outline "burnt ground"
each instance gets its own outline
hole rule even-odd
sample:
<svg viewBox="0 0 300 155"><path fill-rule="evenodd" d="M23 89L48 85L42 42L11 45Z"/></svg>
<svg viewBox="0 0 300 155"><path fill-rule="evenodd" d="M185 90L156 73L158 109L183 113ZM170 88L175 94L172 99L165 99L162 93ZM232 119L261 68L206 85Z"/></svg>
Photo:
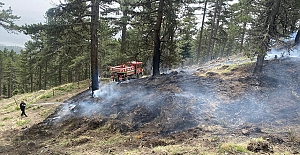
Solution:
<svg viewBox="0 0 300 155"><path fill-rule="evenodd" d="M300 71L300 62L295 58L285 58L280 60L266 61L262 75L253 76L251 73L255 64L248 63L233 67L223 62L214 61L209 64L215 68L207 67L186 67L158 77L149 77L133 80L119 84L113 83L102 85L100 90L95 92L94 97L91 97L91 92L87 90L67 100L57 108L55 112L42 122L20 131L9 131L9 134L14 134L12 145L0 146L0 153L7 154L52 154L244 154L246 150L248 154L263 153L271 153L300 154ZM237 149L240 145L247 149L243 150Z"/></svg>

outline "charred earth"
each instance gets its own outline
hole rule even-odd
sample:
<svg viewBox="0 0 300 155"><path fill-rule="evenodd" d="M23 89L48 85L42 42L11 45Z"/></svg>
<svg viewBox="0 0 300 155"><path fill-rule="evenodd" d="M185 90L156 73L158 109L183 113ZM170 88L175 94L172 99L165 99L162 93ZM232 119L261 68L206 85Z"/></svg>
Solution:
<svg viewBox="0 0 300 155"><path fill-rule="evenodd" d="M300 130L300 62L295 58L281 58L283 59L266 61L263 74L256 76L251 75L254 65L250 62L239 65L231 65L236 62L216 60L205 67L200 68L194 67L188 67L173 71L155 78L149 77L127 81L119 84L115 83L103 84L98 91L94 92L94 97L91 97L91 92L87 90L65 101L55 112L42 122L20 132L14 139L14 145L4 147L0 153L8 154L15 153L20 154L24 153L29 154L208 154L232 154L279 153L300 154L300 148L299 136Z"/></svg>

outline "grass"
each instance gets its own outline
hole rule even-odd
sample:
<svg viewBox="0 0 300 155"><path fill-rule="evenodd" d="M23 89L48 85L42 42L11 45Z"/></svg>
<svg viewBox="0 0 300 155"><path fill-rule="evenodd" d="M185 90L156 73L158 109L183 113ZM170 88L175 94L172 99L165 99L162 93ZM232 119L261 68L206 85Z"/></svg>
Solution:
<svg viewBox="0 0 300 155"><path fill-rule="evenodd" d="M20 120L16 122L17 126L22 126L27 124L31 121L29 120Z"/></svg>
<svg viewBox="0 0 300 155"><path fill-rule="evenodd" d="M52 90L56 91L69 92L75 89L76 86L75 85L77 84L73 83L68 83L70 84L67 84L57 87L54 89ZM76 87L79 88L79 87L80 86Z"/></svg>
<svg viewBox="0 0 300 155"><path fill-rule="evenodd" d="M38 114L44 118L46 118L48 115L49 117L49 115L52 110L53 109L46 109L42 111Z"/></svg>
<svg viewBox="0 0 300 155"><path fill-rule="evenodd" d="M52 97L52 94L48 94L50 93L46 94L45 94L40 97L40 99L47 99Z"/></svg>
<svg viewBox="0 0 300 155"><path fill-rule="evenodd" d="M232 72L233 75L233 71L234 71L239 68L244 67L246 68L254 64L252 63L254 62L245 62L241 64L234 64L224 65L220 67L216 68L214 68L210 70L209 73L215 74L218 75L222 75ZM209 75L207 74L208 72L206 72L204 73L199 73L198 76L205 77L206 77Z"/></svg>
<svg viewBox="0 0 300 155"><path fill-rule="evenodd" d="M14 117L10 117L6 116L7 117L2 118L2 121L5 121L13 118Z"/></svg>
<svg viewBox="0 0 300 155"><path fill-rule="evenodd" d="M261 137L257 138L255 138L251 139L251 142L259 143L266 142L266 140L265 140Z"/></svg>
<svg viewBox="0 0 300 155"><path fill-rule="evenodd" d="M15 103L11 103L7 104L4 108L4 109L8 109L12 107L14 104Z"/></svg>
<svg viewBox="0 0 300 155"><path fill-rule="evenodd" d="M103 145L112 145L117 144L124 141L126 137L122 135L118 134L114 136L103 142Z"/></svg>
<svg viewBox="0 0 300 155"><path fill-rule="evenodd" d="M242 153L246 153L250 152L245 148L247 147L241 144L227 143L225 143L221 145L219 149L219 152L222 153L229 153L233 154Z"/></svg>
<svg viewBox="0 0 300 155"><path fill-rule="evenodd" d="M153 148L153 151L157 154L168 154L172 155L181 154L186 154L188 151L190 155L195 155L199 154L200 151L202 155L203 154L205 153L200 146L194 146L172 145L168 145L166 146L158 146Z"/></svg>
<svg viewBox="0 0 300 155"><path fill-rule="evenodd" d="M37 106L33 108L31 109L33 110L38 110L42 108L42 106Z"/></svg>
<svg viewBox="0 0 300 155"><path fill-rule="evenodd" d="M297 142L296 135L296 133L290 129L287 131L287 133L288 137L291 142Z"/></svg>

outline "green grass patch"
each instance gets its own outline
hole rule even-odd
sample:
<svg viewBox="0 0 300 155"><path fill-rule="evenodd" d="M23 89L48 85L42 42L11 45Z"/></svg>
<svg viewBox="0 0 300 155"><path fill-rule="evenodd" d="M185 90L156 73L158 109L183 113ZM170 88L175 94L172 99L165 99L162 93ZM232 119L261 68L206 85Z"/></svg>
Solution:
<svg viewBox="0 0 300 155"><path fill-rule="evenodd" d="M19 126L22 126L29 123L31 121L27 120L20 120L15 123Z"/></svg>
<svg viewBox="0 0 300 155"><path fill-rule="evenodd" d="M1 127L5 126L5 124L1 123L0 124Z"/></svg>
<svg viewBox="0 0 300 155"><path fill-rule="evenodd" d="M48 99L52 97L52 94L48 93L49 94L43 94L41 97L40 95L40 99Z"/></svg>
<svg viewBox="0 0 300 155"><path fill-rule="evenodd" d="M186 152L190 152L188 153L192 155L195 154L199 154L200 151L202 153L200 154L205 154L205 152L200 150L202 150L203 149L199 146L191 146L175 145L169 145L165 146L158 146L153 148L153 151L154 149L155 153L160 154L168 154L173 155L182 154L186 154Z"/></svg>
<svg viewBox="0 0 300 155"><path fill-rule="evenodd" d="M69 92L73 90L74 88L74 84L72 83L68 84L66 84L59 87L57 87L53 90L57 91L57 90L65 92Z"/></svg>
<svg viewBox="0 0 300 155"><path fill-rule="evenodd" d="M39 113L40 116L45 117L49 116L49 115L51 111L51 109L46 109L42 111Z"/></svg>
<svg viewBox="0 0 300 155"><path fill-rule="evenodd" d="M247 153L249 152L245 146L237 144L229 143L225 143L221 145L219 149L219 152L222 153L229 153L233 154L242 153Z"/></svg>
<svg viewBox="0 0 300 155"><path fill-rule="evenodd" d="M31 109L33 110L37 110L41 109L42 106L37 106L33 108Z"/></svg>
<svg viewBox="0 0 300 155"><path fill-rule="evenodd" d="M7 117L2 118L2 121L5 121L13 118L14 117L10 117L6 116Z"/></svg>
<svg viewBox="0 0 300 155"><path fill-rule="evenodd" d="M14 101L13 103L8 103L10 104L5 105L4 109L8 109L13 106L15 105Z"/></svg>
<svg viewBox="0 0 300 155"><path fill-rule="evenodd" d="M255 138L251 139L251 142L259 143L260 142L265 142L267 140L265 140L261 137L257 138Z"/></svg>
<svg viewBox="0 0 300 155"><path fill-rule="evenodd" d="M103 143L103 145L112 145L117 144L125 140L125 136L121 135L119 135L119 134L115 136L110 138Z"/></svg>

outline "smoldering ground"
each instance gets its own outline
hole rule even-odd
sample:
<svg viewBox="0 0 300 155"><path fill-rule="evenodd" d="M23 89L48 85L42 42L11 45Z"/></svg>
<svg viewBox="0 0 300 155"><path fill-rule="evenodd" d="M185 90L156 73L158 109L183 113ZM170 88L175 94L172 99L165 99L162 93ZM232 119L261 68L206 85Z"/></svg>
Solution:
<svg viewBox="0 0 300 155"><path fill-rule="evenodd" d="M283 56L280 61L270 61L264 66L264 70L261 76L257 77L253 76L241 77L228 80L224 80L217 77L201 77L184 70L174 71L169 74L154 78L147 78L132 80L130 82L118 84L112 83L101 85L100 90L94 92L94 98L91 98L91 92L87 91L69 100L58 109L55 114L48 118L48 122L55 123L76 117L80 118L85 117L93 117L98 116L119 121L127 127L128 131L133 131L150 124L154 125L162 133L168 133L195 127L201 125L219 125L229 128L239 128L245 124L253 124L262 128L273 128L282 125L287 125L299 126L300 111L300 79L299 75L300 67L300 62L297 57ZM235 85L242 85L242 90L234 90ZM236 95L232 97L234 92Z"/></svg>

